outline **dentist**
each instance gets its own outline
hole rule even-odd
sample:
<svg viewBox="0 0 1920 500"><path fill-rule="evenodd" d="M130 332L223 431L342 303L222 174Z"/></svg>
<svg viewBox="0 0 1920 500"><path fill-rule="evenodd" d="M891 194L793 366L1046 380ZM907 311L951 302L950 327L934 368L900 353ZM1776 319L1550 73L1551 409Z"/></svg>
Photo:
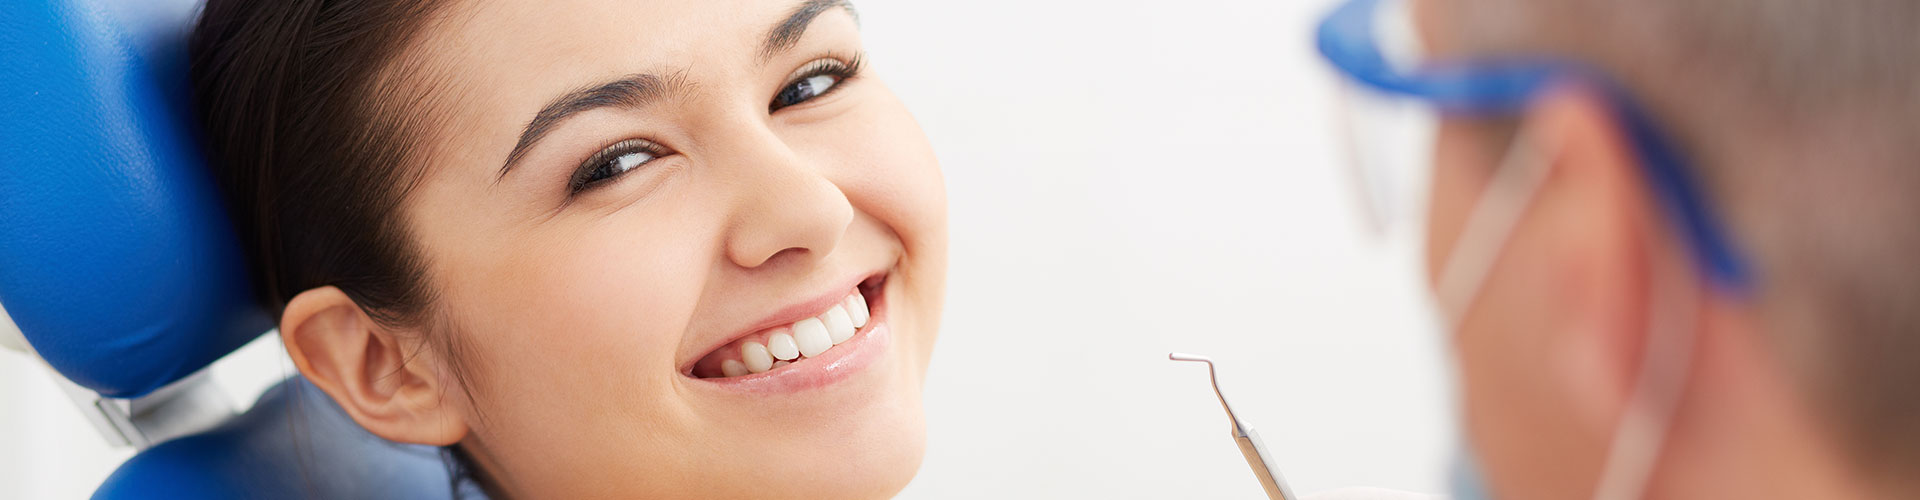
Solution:
<svg viewBox="0 0 1920 500"><path fill-rule="evenodd" d="M1367 186L1405 185L1390 181L1427 172L1426 236L1430 282L1446 318L1459 376L1464 448L1455 479L1455 498L1555 499L1726 498L1915 498L1920 496L1920 311L1920 140L1920 4L1907 0L1351 0L1329 15L1318 31L1320 51L1349 85L1357 173ZM1380 152L1394 150L1384 129L1432 132L1430 159L1397 162ZM1385 186L1370 193L1384 214L1396 194Z"/></svg>

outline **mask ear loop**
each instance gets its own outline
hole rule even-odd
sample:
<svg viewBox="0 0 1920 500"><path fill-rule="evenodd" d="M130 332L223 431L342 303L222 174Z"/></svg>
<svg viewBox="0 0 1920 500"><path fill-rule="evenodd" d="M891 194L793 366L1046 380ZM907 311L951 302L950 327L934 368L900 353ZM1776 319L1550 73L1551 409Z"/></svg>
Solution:
<svg viewBox="0 0 1920 500"><path fill-rule="evenodd" d="M1649 293L1649 338L1645 347L1629 405L1614 434L1593 496L1594 500L1634 500L1642 497L1658 464L1666 437L1685 392L1698 335L1695 321L1699 297L1698 290L1687 287L1689 273L1682 271L1658 274L1672 277L1665 280L1671 286L1655 286Z"/></svg>
<svg viewBox="0 0 1920 500"><path fill-rule="evenodd" d="M1523 125L1497 169L1484 194L1476 200L1444 263L1437 280L1435 294L1449 338L1458 333L1470 308L1476 303L1486 280L1521 218L1537 196L1555 163L1548 152L1559 148L1541 148L1531 123ZM1456 498L1490 498L1485 485L1471 458L1466 458L1454 472L1456 489L1467 484L1466 489L1454 491Z"/></svg>
<svg viewBox="0 0 1920 500"><path fill-rule="evenodd" d="M1436 288L1442 312L1447 315L1448 334L1458 332L1467 313L1477 300L1494 264L1502 254L1514 229L1539 192L1555 163L1549 155L1557 153L1558 147L1542 148L1531 125L1523 125L1498 168L1486 194L1476 201L1442 269Z"/></svg>

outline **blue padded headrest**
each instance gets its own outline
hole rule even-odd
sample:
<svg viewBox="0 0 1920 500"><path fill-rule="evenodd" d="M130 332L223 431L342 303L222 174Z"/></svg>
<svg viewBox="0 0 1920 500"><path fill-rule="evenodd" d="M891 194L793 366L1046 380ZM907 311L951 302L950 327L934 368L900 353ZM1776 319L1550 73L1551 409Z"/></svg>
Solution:
<svg viewBox="0 0 1920 500"><path fill-rule="evenodd" d="M67 378L110 397L137 397L192 373L273 327L270 320L250 300L243 257L196 142L187 75L186 41L200 2L194 0L14 0L0 13L0 302L38 354Z"/></svg>
<svg viewBox="0 0 1920 500"><path fill-rule="evenodd" d="M472 481L461 481L458 496L437 448L420 445L398 444L374 436L349 419L333 400L299 376L293 378L266 392L251 410L214 430L165 442L132 458L112 474L94 494L94 500L227 499L445 499L486 500Z"/></svg>

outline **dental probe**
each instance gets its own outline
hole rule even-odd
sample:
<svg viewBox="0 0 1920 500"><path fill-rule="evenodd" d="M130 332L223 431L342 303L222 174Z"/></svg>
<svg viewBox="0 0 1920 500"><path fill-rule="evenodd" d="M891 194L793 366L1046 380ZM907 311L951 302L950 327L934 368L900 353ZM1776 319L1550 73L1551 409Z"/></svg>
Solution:
<svg viewBox="0 0 1920 500"><path fill-rule="evenodd" d="M1276 470L1255 430L1241 422L1235 415L1220 389L1213 361L1205 356L1181 353L1169 353L1169 360L1200 362L1208 364L1209 377L1215 392L1232 425L1231 433L1241 452L1264 489L1269 500L1297 500L1278 470Z"/></svg>

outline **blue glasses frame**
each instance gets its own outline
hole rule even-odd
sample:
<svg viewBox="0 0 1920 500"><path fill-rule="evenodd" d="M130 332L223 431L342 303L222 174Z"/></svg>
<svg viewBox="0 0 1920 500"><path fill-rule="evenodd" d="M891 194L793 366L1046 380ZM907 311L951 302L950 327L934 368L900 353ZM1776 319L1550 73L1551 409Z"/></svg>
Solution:
<svg viewBox="0 0 1920 500"><path fill-rule="evenodd" d="M1682 155L1623 89L1597 71L1575 63L1547 58L1513 58L1474 62L1441 62L1406 71L1396 68L1386 58L1375 34L1375 18L1385 0L1349 0L1330 13L1320 24L1316 33L1318 49L1326 60L1352 80L1380 92L1418 99L1432 104L1443 113L1475 115L1516 114L1524 110L1545 91L1561 83L1580 82L1601 90L1632 146L1661 210L1677 228L1710 284L1724 291L1742 294L1751 290L1754 280L1743 256L1733 247Z"/></svg>

